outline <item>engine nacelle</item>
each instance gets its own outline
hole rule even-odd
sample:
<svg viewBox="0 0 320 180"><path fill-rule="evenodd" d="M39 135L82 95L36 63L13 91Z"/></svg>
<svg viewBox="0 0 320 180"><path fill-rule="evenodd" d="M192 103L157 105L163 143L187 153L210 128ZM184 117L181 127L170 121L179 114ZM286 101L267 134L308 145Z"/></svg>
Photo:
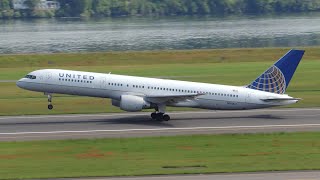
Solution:
<svg viewBox="0 0 320 180"><path fill-rule="evenodd" d="M112 99L112 105L118 107L120 107L120 101L118 100Z"/></svg>
<svg viewBox="0 0 320 180"><path fill-rule="evenodd" d="M140 110L144 109L150 108L150 103L146 102L142 97L131 95L122 95L121 98L119 105L120 109L126 111L133 112L142 111ZM116 107L117 103L116 100L111 102L115 105Z"/></svg>

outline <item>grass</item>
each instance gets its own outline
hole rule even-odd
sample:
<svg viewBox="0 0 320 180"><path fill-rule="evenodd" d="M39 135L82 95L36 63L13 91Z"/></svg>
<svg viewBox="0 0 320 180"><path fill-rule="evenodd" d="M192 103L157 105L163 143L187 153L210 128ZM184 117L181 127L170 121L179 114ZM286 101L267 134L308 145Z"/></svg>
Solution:
<svg viewBox="0 0 320 180"><path fill-rule="evenodd" d="M43 141L27 142L0 142L0 179L9 179L75 177L104 176L130 176L139 175L172 174L199 173L264 171L285 170L305 170L320 169L319 152L320 144L319 140L320 132L312 132L308 133L285 133L263 134L219 135L201 135L189 136L138 138L124 138L84 140Z"/></svg>
<svg viewBox="0 0 320 180"><path fill-rule="evenodd" d="M22 77L29 72L37 69L48 68L59 68L88 71L132 75L150 77L159 77L182 80L203 82L221 84L227 84L241 86L249 83L253 80L285 53L289 49L273 48L267 48L265 49L236 49L214 50L167 51L125 52L74 54L53 54L31 55L6 55L0 56L0 80L16 80ZM81 113L120 112L117 108L114 108L110 105L109 100L93 98L56 95L54 99L55 109L49 112L46 108L47 102L46 97L40 93L31 92L17 88L14 83L0 83L0 115L44 114ZM306 48L306 54L289 86L287 93L295 97L299 97L305 99L300 103L288 107L320 107L320 79L318 78L320 63L320 48L315 47L311 48ZM175 108L170 110L180 110Z"/></svg>
<svg viewBox="0 0 320 180"><path fill-rule="evenodd" d="M101 176L120 176L197 173L236 172L286 170L303 170L320 169L319 136L320 132L306 133L243 134L239 135L207 135L164 137L132 138L122 138L87 140L40 141L30 142L0 142L0 179L18 179ZM162 77L174 79L223 84L242 85L249 83L285 53L287 49L266 48L268 49L238 49L216 50L168 51L146 52L128 52L69 54L17 55L0 55L0 80L16 80L33 70L44 68L59 68L100 72L110 72L122 74L152 77ZM46 107L47 103L46 97L39 93L22 90L16 87L14 83L0 83L0 115L45 114L120 112L119 108L110 106L110 100L96 98L55 95L53 101L56 108L52 111L48 111ZM305 99L300 103L288 107L313 107L320 106L320 81L319 76L320 58L320 47L306 48L306 54L293 79L288 90L288 94Z"/></svg>
<svg viewBox="0 0 320 180"><path fill-rule="evenodd" d="M74 54L71 53L67 54L62 53L58 54L42 54L4 55L0 56L0 67L5 68L15 68L18 63L20 67L45 67L78 66L116 66L147 65L170 64L187 64L210 63L221 63L242 62L273 61L282 56L290 48L249 48L245 49L227 49L205 50L183 50L161 51L119 52L78 53ZM303 47L306 51L305 58L311 60L317 60L320 55L319 47Z"/></svg>

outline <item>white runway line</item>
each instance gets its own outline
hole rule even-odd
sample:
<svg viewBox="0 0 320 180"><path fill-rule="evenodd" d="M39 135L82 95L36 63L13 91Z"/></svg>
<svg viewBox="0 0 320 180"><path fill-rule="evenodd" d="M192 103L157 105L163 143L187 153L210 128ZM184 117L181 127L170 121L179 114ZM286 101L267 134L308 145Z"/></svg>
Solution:
<svg viewBox="0 0 320 180"><path fill-rule="evenodd" d="M134 116L149 115L149 111L148 113L123 113L103 114L81 114L75 115L71 114L67 115L36 115L18 116L0 117L0 120L9 119L31 119L52 118L67 118L88 117L105 117L130 116ZM254 110L224 111L213 111L215 110L209 111L198 111L178 112L171 112L173 113L168 112L168 114L173 115L194 114L203 114L228 113L235 113L233 112L242 113L246 113L253 112L251 113L258 112L286 112L307 111L320 111L320 109L316 108L312 108L308 109L301 108L299 109L266 109Z"/></svg>
<svg viewBox="0 0 320 180"><path fill-rule="evenodd" d="M216 130L223 129L234 129L232 130L239 129L249 129L270 128L288 128L305 127L309 127L320 126L320 124L293 124L291 125L270 125L250 126L231 126L211 127L196 127L176 128L163 128L143 129L128 129L108 130L89 130L69 131L58 131L38 132L24 132L4 133L0 133L0 135L19 135L40 134L57 134L76 133L85 133L114 132L126 132L147 131L176 131L197 130L210 130L218 129Z"/></svg>

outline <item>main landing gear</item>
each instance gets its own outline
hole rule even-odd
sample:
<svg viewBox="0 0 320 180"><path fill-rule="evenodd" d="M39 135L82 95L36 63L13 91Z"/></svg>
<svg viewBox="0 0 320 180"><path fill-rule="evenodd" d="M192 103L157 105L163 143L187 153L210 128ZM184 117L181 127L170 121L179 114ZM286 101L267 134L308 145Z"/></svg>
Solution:
<svg viewBox="0 0 320 180"><path fill-rule="evenodd" d="M167 107L163 104L160 105L159 105L155 108L155 112L151 113L151 118L156 120L159 121L168 121L170 120L170 116L166 114L165 113L165 107Z"/></svg>
<svg viewBox="0 0 320 180"><path fill-rule="evenodd" d="M48 96L48 109L51 110L53 109L52 100L52 94L48 93L46 93L44 94Z"/></svg>
<svg viewBox="0 0 320 180"><path fill-rule="evenodd" d="M170 116L166 114L158 112L157 114L157 112L153 112L152 114L151 112L151 118L156 120L159 121L169 121L170 120Z"/></svg>

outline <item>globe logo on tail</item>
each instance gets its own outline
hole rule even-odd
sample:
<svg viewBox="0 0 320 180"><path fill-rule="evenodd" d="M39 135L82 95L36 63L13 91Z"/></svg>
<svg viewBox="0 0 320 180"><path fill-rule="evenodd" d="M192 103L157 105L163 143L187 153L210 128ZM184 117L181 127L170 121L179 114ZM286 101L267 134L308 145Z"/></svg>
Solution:
<svg viewBox="0 0 320 180"><path fill-rule="evenodd" d="M285 77L279 68L275 66L272 66L253 82L249 85L246 87L248 88L262 91L280 94L284 94L286 89L286 84Z"/></svg>

